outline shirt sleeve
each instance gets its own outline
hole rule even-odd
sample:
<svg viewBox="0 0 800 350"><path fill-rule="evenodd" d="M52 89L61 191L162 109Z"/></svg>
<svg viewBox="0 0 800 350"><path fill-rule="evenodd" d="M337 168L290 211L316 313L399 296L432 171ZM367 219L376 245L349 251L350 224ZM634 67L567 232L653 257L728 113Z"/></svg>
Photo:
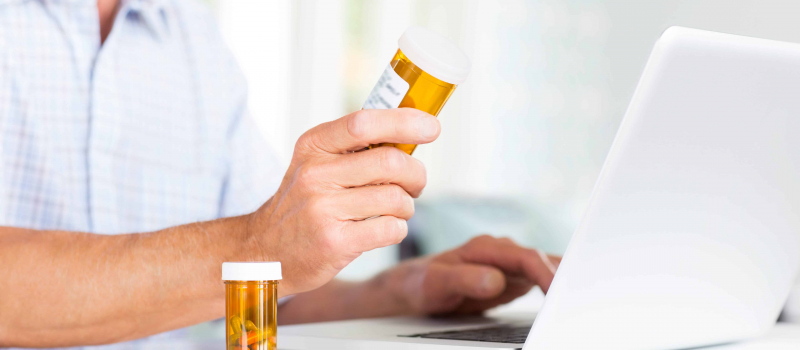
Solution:
<svg viewBox="0 0 800 350"><path fill-rule="evenodd" d="M220 213L221 218L240 215L252 212L258 208L274 194L279 186L286 169L273 150L267 143L246 108L246 98L243 98L241 110L233 120L228 137L228 173L223 186Z"/></svg>

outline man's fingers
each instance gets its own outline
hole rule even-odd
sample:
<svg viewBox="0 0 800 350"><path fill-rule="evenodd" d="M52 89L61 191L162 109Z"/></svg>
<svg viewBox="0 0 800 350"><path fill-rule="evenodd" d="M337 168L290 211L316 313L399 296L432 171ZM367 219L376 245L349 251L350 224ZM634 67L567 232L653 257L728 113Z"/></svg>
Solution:
<svg viewBox="0 0 800 350"><path fill-rule="evenodd" d="M404 189L397 185L390 184L386 185L381 185L358 187L336 192L323 199L323 205L331 207L336 213L341 220L361 220L381 215L390 216L407 220L414 214L414 202L412 198Z"/></svg>
<svg viewBox="0 0 800 350"><path fill-rule="evenodd" d="M394 147L379 147L370 150L337 156L325 164L320 165L320 172L326 174L325 180L343 187L354 187L375 184L385 184L389 183L399 185L415 198L419 196L426 183L426 171L422 162Z"/></svg>
<svg viewBox="0 0 800 350"><path fill-rule="evenodd" d="M540 287L546 293L549 288L555 273L555 268L546 254L534 249L528 249L488 236L481 236L473 239L465 245L456 250L464 261L473 263L486 264L496 267L511 275L525 276Z"/></svg>
<svg viewBox="0 0 800 350"><path fill-rule="evenodd" d="M384 143L422 144L431 142L437 138L440 132L440 126L438 120L430 114L411 108L400 108L383 110L371 109L358 111L336 120L322 124L308 131L298 142L298 146L323 151L329 153L340 153L362 149L371 144Z"/></svg>
<svg viewBox="0 0 800 350"><path fill-rule="evenodd" d="M431 266L430 277L430 283L436 286L439 292L449 296L453 295L466 297L474 299L486 299L493 298L501 294L505 290L506 284L506 280L504 274L499 270L490 266L465 263L452 265L448 264L435 264Z"/></svg>
<svg viewBox="0 0 800 350"><path fill-rule="evenodd" d="M548 257L552 265L557 269L561 262L562 258L561 256L549 255L548 256Z"/></svg>
<svg viewBox="0 0 800 350"><path fill-rule="evenodd" d="M476 299L467 301L454 311L455 313L468 314L475 314L510 302L521 296L525 295L531 290L534 285L526 278L512 277L506 276L506 284L505 289L501 294L496 297L488 299Z"/></svg>
<svg viewBox="0 0 800 350"><path fill-rule="evenodd" d="M407 221L393 216L382 216L367 220L359 221L353 221L346 224L344 241L345 247L351 247L359 252L363 252L383 247L400 243L406 237L408 230Z"/></svg>

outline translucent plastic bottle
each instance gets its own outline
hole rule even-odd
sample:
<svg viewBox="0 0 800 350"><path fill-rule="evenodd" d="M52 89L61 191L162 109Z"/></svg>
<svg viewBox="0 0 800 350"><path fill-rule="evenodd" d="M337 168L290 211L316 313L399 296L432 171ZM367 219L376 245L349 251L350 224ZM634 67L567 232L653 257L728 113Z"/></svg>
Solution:
<svg viewBox="0 0 800 350"><path fill-rule="evenodd" d="M278 280L282 279L280 262L225 262L222 266L222 278L226 286L226 341L228 350L277 350L276 342L277 320L277 295Z"/></svg>
<svg viewBox="0 0 800 350"><path fill-rule="evenodd" d="M470 60L456 45L446 38L436 33L420 27L412 26L405 31L398 42L399 49L383 73L364 104L363 109L386 109L402 107L415 108L437 116L457 86L465 80L471 68ZM370 148L378 146L395 146L410 155L418 145L385 143L370 146Z"/></svg>

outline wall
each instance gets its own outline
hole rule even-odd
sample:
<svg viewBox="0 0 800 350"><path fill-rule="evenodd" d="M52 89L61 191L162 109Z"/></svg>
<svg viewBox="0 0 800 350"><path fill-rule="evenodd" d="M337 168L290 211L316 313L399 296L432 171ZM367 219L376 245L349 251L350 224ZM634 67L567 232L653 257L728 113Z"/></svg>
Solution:
<svg viewBox="0 0 800 350"><path fill-rule="evenodd" d="M429 244L426 251L437 251L457 244L481 230L510 235L527 244L536 244L556 253L564 249L581 213L654 41L667 26L678 25L800 43L800 2L793 0L608 0L454 1L278 0L266 1L224 0L213 2L226 37L250 81L252 114L280 156L288 162L295 139L310 127L357 110L396 49L396 40L408 24L423 25L453 38L473 60L473 71L440 115L444 131L436 143L420 147L415 154L428 168L429 183L417 207L438 215L439 221L420 215L415 226ZM342 273L347 278L363 278L396 262L396 246L368 253ZM490 217L483 221L456 220L472 210L484 213L503 212L518 222L501 226Z"/></svg>

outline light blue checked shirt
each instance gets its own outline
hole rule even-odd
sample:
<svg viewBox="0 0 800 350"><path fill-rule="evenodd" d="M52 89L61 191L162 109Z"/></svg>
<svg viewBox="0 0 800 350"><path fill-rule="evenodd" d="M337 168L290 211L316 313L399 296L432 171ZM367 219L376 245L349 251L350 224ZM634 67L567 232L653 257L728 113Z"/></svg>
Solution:
<svg viewBox="0 0 800 350"><path fill-rule="evenodd" d="M255 209L275 191L284 170L259 134L246 109L246 85L209 12L202 5L188 0L123 0L109 37L101 47L96 0L0 0L0 225L41 229L61 229L109 234L149 231L186 223L241 214Z"/></svg>

